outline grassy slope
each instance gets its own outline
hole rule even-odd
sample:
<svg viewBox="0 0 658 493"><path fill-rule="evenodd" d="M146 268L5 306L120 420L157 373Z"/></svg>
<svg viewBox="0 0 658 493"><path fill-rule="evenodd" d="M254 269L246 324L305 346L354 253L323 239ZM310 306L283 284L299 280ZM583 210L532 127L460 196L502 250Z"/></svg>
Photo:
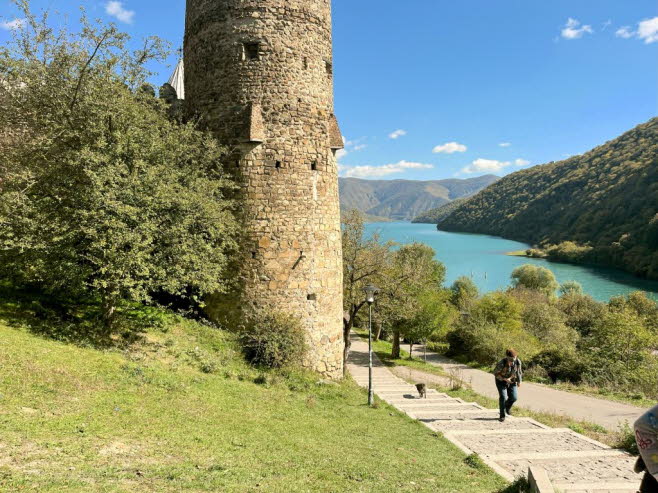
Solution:
<svg viewBox="0 0 658 493"><path fill-rule="evenodd" d="M338 385L319 385L316 377L305 374L261 373L245 365L237 354L234 340L223 332L180 319L165 332L154 330L147 333L146 340L131 348L102 351L56 342L0 322L0 491L92 491L97 492L148 491L282 491L437 491L492 492L504 486L502 480L489 471L468 467L461 452L420 425L383 405L371 410L364 406L364 392L349 382ZM267 383L253 383L260 374Z"/></svg>

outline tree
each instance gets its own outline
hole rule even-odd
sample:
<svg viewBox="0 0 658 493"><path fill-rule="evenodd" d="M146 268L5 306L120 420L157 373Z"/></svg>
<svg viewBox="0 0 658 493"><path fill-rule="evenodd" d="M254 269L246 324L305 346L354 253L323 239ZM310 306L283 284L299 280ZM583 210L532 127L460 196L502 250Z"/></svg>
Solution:
<svg viewBox="0 0 658 493"><path fill-rule="evenodd" d="M365 219L363 214L355 209L346 213L343 218L342 233L344 288L344 306L345 314L343 327L345 344L344 353L344 363L346 362L350 347L350 334L358 315L366 303L364 289L369 283L379 286L385 283L384 278L392 257L392 249L394 245L392 242L382 243L376 233L367 238L365 234Z"/></svg>
<svg viewBox="0 0 658 493"><path fill-rule="evenodd" d="M234 249L237 226L226 192L232 188L219 163L224 152L212 137L196 130L192 124L183 125L169 120L166 106L142 88L148 74L145 64L164 55L163 43L155 37L146 40L142 49L132 53L125 47L129 37L111 25L91 24L83 13L79 34L50 26L47 14L39 18L33 14L27 1L16 1L25 23L15 31L15 39L0 50L0 135L19 129L21 138L2 148L0 203L0 262L2 274L20 282L36 283L48 291L95 297L101 300L103 321L108 333L113 327L117 308L123 300L148 301L153 291L199 296L224 289L223 276L229 253Z"/></svg>
<svg viewBox="0 0 658 493"><path fill-rule="evenodd" d="M583 288L581 284L575 281L568 281L560 285L559 291L561 296L570 295L583 295L584 293Z"/></svg>
<svg viewBox="0 0 658 493"><path fill-rule="evenodd" d="M594 327L605 313L606 309L605 305L594 300L591 296L572 293L567 293L559 298L557 302L557 306L566 316L566 325L573 328L582 336L588 336Z"/></svg>
<svg viewBox="0 0 658 493"><path fill-rule="evenodd" d="M479 295L478 289L473 280L466 276L462 276L455 281L450 288L452 292L451 300L454 306L463 311L467 311Z"/></svg>
<svg viewBox="0 0 658 493"><path fill-rule="evenodd" d="M622 311L628 309L642 319L645 326L649 328L658 335L658 303L649 298L645 292L639 291L635 291L626 296L619 296L611 298L609 305L610 309L614 311Z"/></svg>
<svg viewBox="0 0 658 493"><path fill-rule="evenodd" d="M398 320L398 326L402 335L408 340L410 346L409 357L411 359L414 344L418 342L427 342L430 336L438 332L445 335L452 317L452 311L446 293L442 290L431 289L420 293L416 299L412 301L413 308L409 313L411 317L403 322Z"/></svg>
<svg viewBox="0 0 658 493"><path fill-rule="evenodd" d="M503 356L506 349L512 347L516 349L524 360L530 359L541 350L540 340L522 328L522 319L523 305L507 292L494 292L486 295L474 304L469 314L463 316L453 331L448 334L448 341L450 345L450 353L456 355L466 355L474 360L484 364L493 364Z"/></svg>
<svg viewBox="0 0 658 493"><path fill-rule="evenodd" d="M520 286L540 291L550 296L554 294L559 285L558 284L553 273L548 268L540 267L530 264L526 264L515 269L511 275L514 287Z"/></svg>
<svg viewBox="0 0 658 493"><path fill-rule="evenodd" d="M585 346L596 363L594 366L601 372L615 367L617 371L608 375L611 380L621 376L613 374L620 371L622 373L636 369L645 361L651 357L651 352L656 342L656 336L644 326L642 319L630 310L626 308L616 311L609 311L598 322L585 342Z"/></svg>
<svg viewBox="0 0 658 493"><path fill-rule="evenodd" d="M431 247L418 243L413 243L402 247L394 253L392 261L382 280L380 297L381 301L380 306L391 323L393 335L393 342L392 357L400 358L400 337L406 326L416 315L421 297L428 292L437 292L440 288L445 276L445 268L443 264L435 259L435 252Z"/></svg>
<svg viewBox="0 0 658 493"><path fill-rule="evenodd" d="M523 315L523 326L526 331L539 339L545 348L551 350L558 349L565 352L571 352L575 351L579 336L576 330L570 327L565 324L566 316L557 308L548 304L537 304L524 307Z"/></svg>

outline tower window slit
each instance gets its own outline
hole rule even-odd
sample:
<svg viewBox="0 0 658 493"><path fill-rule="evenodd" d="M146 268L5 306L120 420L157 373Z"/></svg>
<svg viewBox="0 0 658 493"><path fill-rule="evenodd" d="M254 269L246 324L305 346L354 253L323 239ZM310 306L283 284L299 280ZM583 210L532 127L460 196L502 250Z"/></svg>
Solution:
<svg viewBox="0 0 658 493"><path fill-rule="evenodd" d="M251 42L247 43L244 43L244 59L249 60L258 60L260 57L260 43L256 42Z"/></svg>
<svg viewBox="0 0 658 493"><path fill-rule="evenodd" d="M327 61L326 64L326 69L327 73L329 76L333 75L333 65L331 62Z"/></svg>
<svg viewBox="0 0 658 493"><path fill-rule="evenodd" d="M317 161L313 161L311 164L311 170L313 171L317 171L318 168Z"/></svg>
<svg viewBox="0 0 658 493"><path fill-rule="evenodd" d="M317 295L313 293L314 294L308 294L307 296L307 300L310 301L316 301L317 299Z"/></svg>
<svg viewBox="0 0 658 493"><path fill-rule="evenodd" d="M276 161L275 163L275 167L276 169L280 169L282 166L282 165L281 161Z"/></svg>

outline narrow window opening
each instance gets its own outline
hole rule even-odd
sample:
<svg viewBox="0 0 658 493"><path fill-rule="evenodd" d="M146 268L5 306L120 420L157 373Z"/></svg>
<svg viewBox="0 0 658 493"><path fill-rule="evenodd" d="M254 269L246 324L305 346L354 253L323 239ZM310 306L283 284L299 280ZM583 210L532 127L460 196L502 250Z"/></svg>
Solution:
<svg viewBox="0 0 658 493"><path fill-rule="evenodd" d="M331 62L327 61L326 64L326 70L328 75L333 75L333 65Z"/></svg>
<svg viewBox="0 0 658 493"><path fill-rule="evenodd" d="M308 294L307 296L307 300L310 301L316 301L317 299L317 295L313 293L314 294Z"/></svg>
<svg viewBox="0 0 658 493"><path fill-rule="evenodd" d="M309 64L308 63L308 58L306 57L304 57L303 62L303 67L305 70L308 69Z"/></svg>
<svg viewBox="0 0 658 493"><path fill-rule="evenodd" d="M282 163L280 161L276 161L275 163L275 167L276 169L280 169L282 167Z"/></svg>
<svg viewBox="0 0 658 493"><path fill-rule="evenodd" d="M318 167L317 165L317 161L313 161L311 164L311 170L313 171L317 171Z"/></svg>
<svg viewBox="0 0 658 493"><path fill-rule="evenodd" d="M257 257L257 253L256 251L252 251L251 254L252 259L256 259Z"/></svg>
<svg viewBox="0 0 658 493"><path fill-rule="evenodd" d="M251 43L244 43L244 59L249 60L258 60L260 57L260 43L253 42Z"/></svg>
<svg viewBox="0 0 658 493"><path fill-rule="evenodd" d="M241 161L237 160L235 162L235 167L238 168L240 167L240 162Z"/></svg>

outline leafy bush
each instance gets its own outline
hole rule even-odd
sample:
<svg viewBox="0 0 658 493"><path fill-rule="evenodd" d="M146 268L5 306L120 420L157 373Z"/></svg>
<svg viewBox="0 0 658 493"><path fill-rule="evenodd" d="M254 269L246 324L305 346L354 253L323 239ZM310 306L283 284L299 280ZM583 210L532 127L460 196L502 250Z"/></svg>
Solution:
<svg viewBox="0 0 658 493"><path fill-rule="evenodd" d="M583 295L584 291L582 285L575 281L568 281L560 285L559 291L561 296L572 294L579 295Z"/></svg>
<svg viewBox="0 0 658 493"><path fill-rule="evenodd" d="M170 121L165 104L140 87L150 74L144 64L163 57L163 42L151 37L136 54L127 48L128 38L113 26L92 23L83 15L79 33L53 26L30 11L29 2L17 2L25 22L14 33L14 39L0 49L0 136L19 128L21 139L0 139L0 274L19 284L32 283L53 293L66 292L73 296L97 298L101 301L104 325L108 334L113 330L122 301L148 302L155 290L182 296L190 290L201 295L225 289L225 270L229 255L237 246L234 240L238 227L232 213L233 204L226 196L234 187L223 172L221 162L225 152L211 136L197 130L194 125Z"/></svg>
<svg viewBox="0 0 658 493"><path fill-rule="evenodd" d="M566 316L565 324L575 330L582 336L587 336L591 332L593 328L603 316L606 310L606 306L602 303L596 301L590 296L573 293L569 293L562 296L557 302L557 306Z"/></svg>
<svg viewBox="0 0 658 493"><path fill-rule="evenodd" d="M468 309L478 297L479 293L478 289L474 282L469 277L463 276L457 279L452 285L450 289L451 291L451 301L455 307L461 310Z"/></svg>
<svg viewBox="0 0 658 493"><path fill-rule="evenodd" d="M553 295L559 286L553 273L548 269L544 267L540 267L530 264L526 264L515 269L512 273L513 286L521 286L530 289L540 291L548 295Z"/></svg>
<svg viewBox="0 0 658 493"><path fill-rule="evenodd" d="M585 362L574 349L568 350L563 350L556 346L553 350L545 350L536 355L532 360L528 360L528 370L526 374L527 379L532 379L536 375L538 379L547 378L552 382L565 381L573 383L577 383L581 382L583 373L586 369Z"/></svg>
<svg viewBox="0 0 658 493"><path fill-rule="evenodd" d="M245 324L241 331L241 341L246 357L254 364L271 368L279 368L300 365L306 352L305 332L302 327L300 320L288 314L275 313L273 314L257 314Z"/></svg>

